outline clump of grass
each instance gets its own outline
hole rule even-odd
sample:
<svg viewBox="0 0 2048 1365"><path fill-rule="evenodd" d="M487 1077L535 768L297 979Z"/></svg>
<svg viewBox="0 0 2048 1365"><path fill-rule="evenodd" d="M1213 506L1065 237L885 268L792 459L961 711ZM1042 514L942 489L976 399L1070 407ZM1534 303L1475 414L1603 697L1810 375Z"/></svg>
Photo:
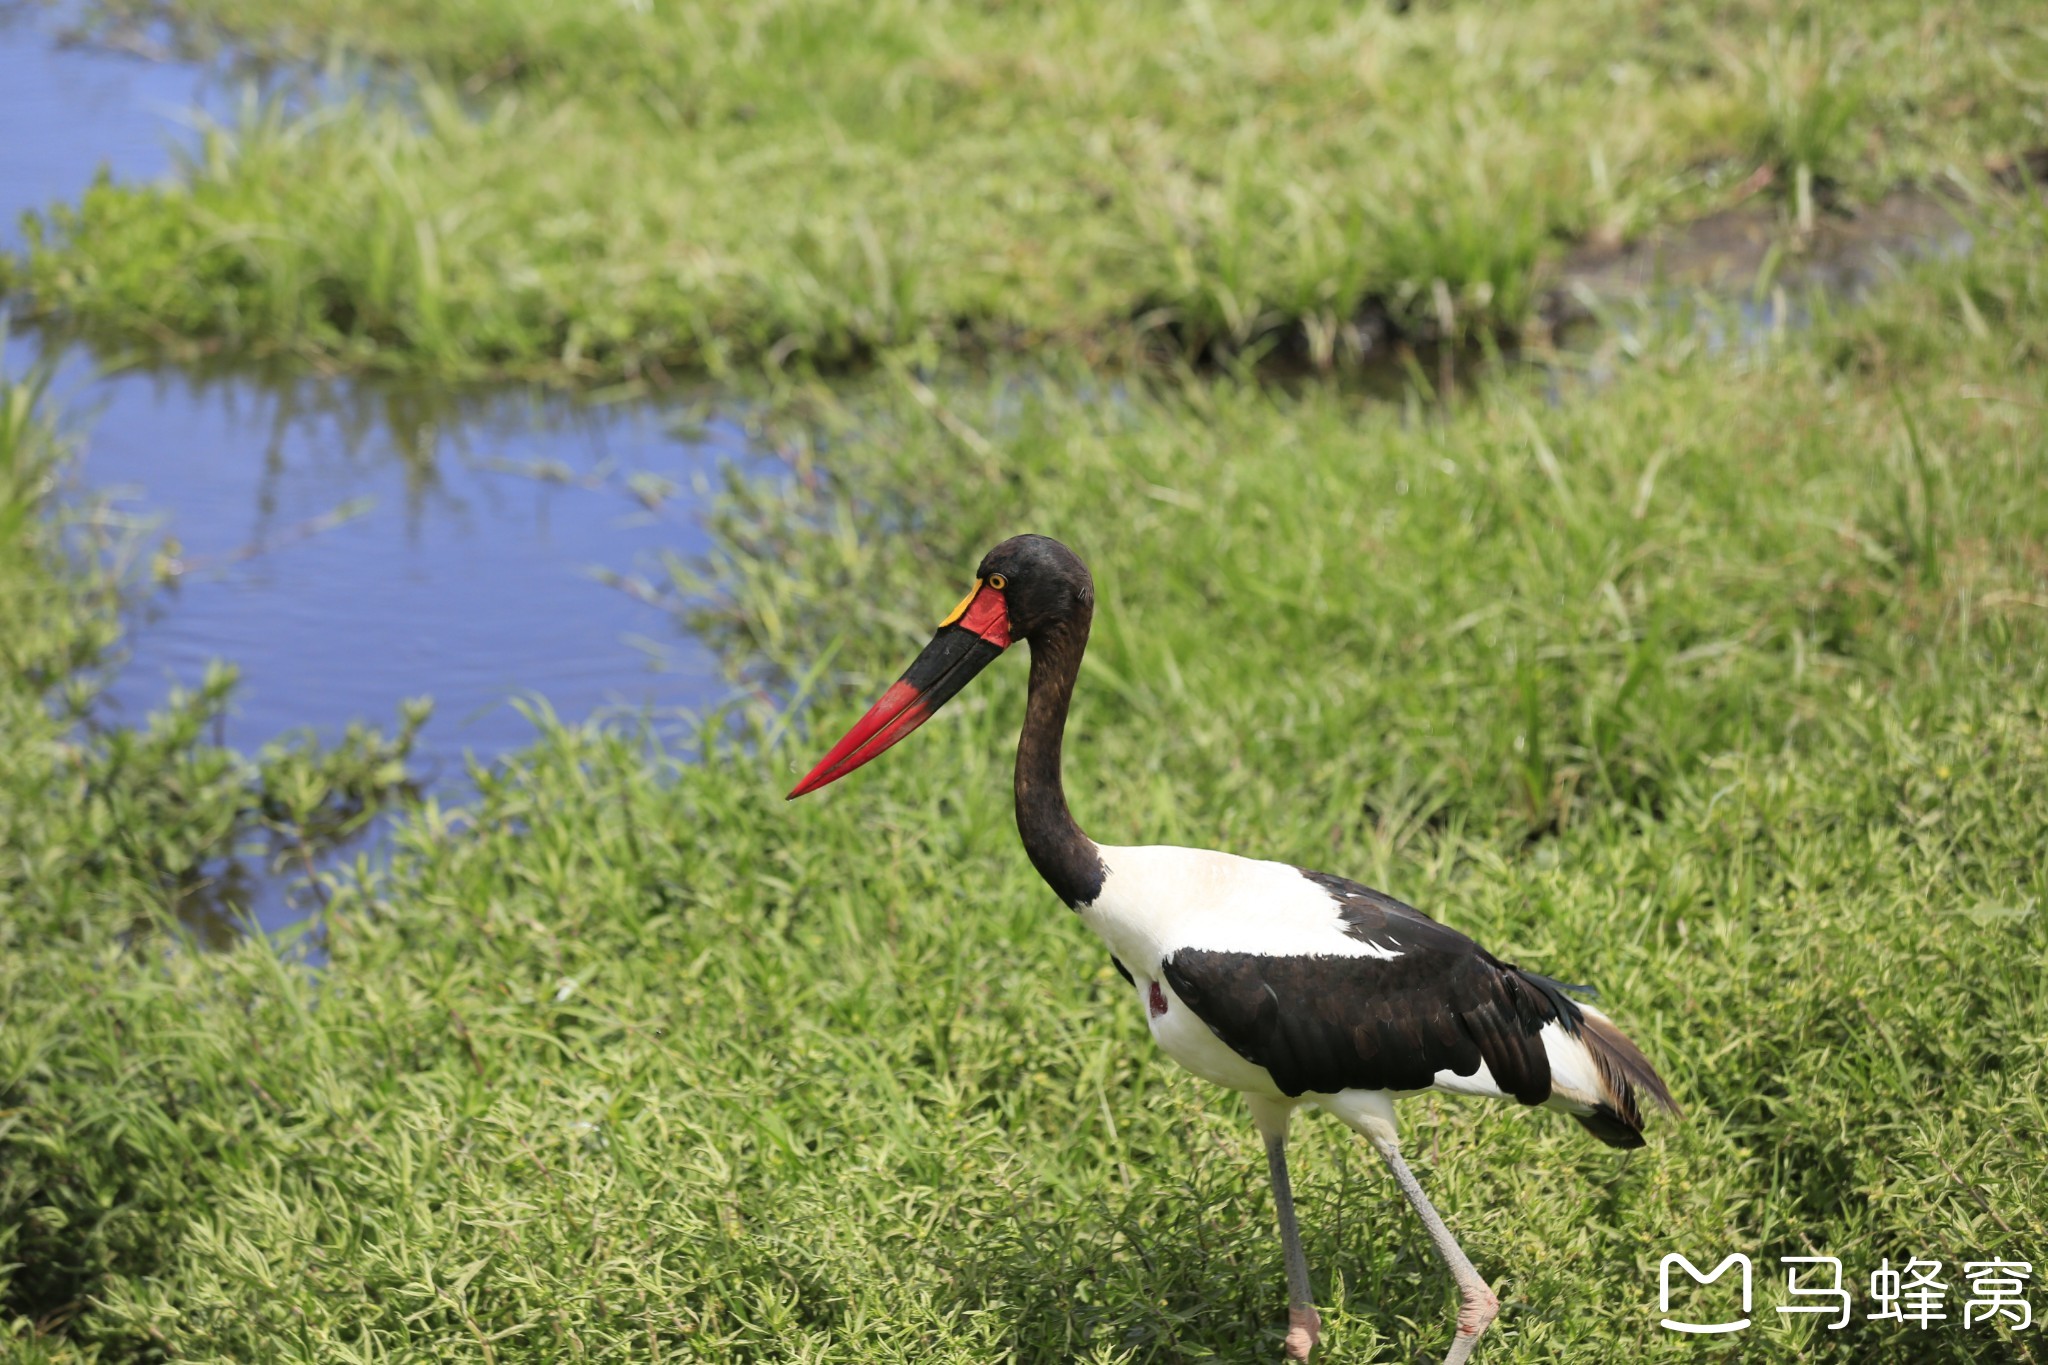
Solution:
<svg viewBox="0 0 2048 1365"><path fill-rule="evenodd" d="M1755 60L1754 68L1743 73L1761 95L1756 111L1755 152L1763 161L1791 173L1832 178L1847 171L1859 151L1851 137L1860 118L1867 116L1868 93L1860 82L1858 43L1813 30L1794 34L1773 26Z"/></svg>
<svg viewBox="0 0 2048 1365"><path fill-rule="evenodd" d="M1167 1069L1097 943L1045 893L1014 846L1005 778L1023 671L1006 663L890 759L800 807L779 798L816 743L894 674L986 543L1023 527L1061 534L1091 558L1102 603L1069 744L1076 808L1098 838L1206 843L1367 876L1523 963L1594 980L1692 1112L1622 1161L1556 1118L1423 1099L1407 1105L1411 1148L1463 1240L1509 1301L1488 1360L1609 1361L1693 1352L1655 1324L1655 1264L1664 1253L1841 1256L1853 1280L1884 1258L2027 1259L2048 1229L2036 1167L2048 1131L2041 972L2048 955L2048 758L2042 416L2026 363L2048 337L2048 292L2032 223L1775 349L1716 359L1676 350L1558 408L1512 376L1437 414L1369 407L1335 389L1184 384L1116 391L1063 373L923 390L882 379L856 402L806 390L822 477L735 497L721 529L738 565L779 557L711 602L737 651L808 685L810 712L711 728L688 763L630 734L550 727L459 807L418 806L389 865L334 885L328 962L315 979L254 938L216 956L124 950L115 934L19 935L0 960L0 1331L22 1359L640 1358L886 1360L1269 1358L1277 1353L1282 1283L1256 1142L1235 1100ZM1318 1122L1297 1161L1306 1228L1333 1349L1401 1359L1439 1348L1450 1287L1369 1154ZM1779 1281L1763 1272L1744 1359L1969 1362L2026 1348L2000 1328L1809 1333L1778 1319ZM1909 414L1922 449L1942 452L1940 575L1876 572L1866 547L1892 514L1873 469ZM48 859L74 818L60 800L6 846Z"/></svg>
<svg viewBox="0 0 2048 1365"><path fill-rule="evenodd" d="M352 2L206 0L177 10L189 25L289 57L350 52L404 65L396 98L351 97L304 114L256 107L210 138L174 188L105 185L36 219L7 285L35 303L154 344L288 354L395 369L658 380L672 371L736 365L855 367L890 349L983 354L1063 339L1099 353L1208 356L1298 337L1319 360L1362 351L1357 329L1512 335L1536 305L1538 267L1572 237L1629 233L1721 203L1764 161L1826 177L1845 202L1971 167L2039 138L2008 73L2048 66L2039 29L1994 10L1954 6L1931 39L1920 4L1816 4L1797 24L1753 6L1539 2L1480 14L1456 6L1246 5L1201 11L1143 0L1094 7L663 5L475 4L407 7L397 18Z"/></svg>

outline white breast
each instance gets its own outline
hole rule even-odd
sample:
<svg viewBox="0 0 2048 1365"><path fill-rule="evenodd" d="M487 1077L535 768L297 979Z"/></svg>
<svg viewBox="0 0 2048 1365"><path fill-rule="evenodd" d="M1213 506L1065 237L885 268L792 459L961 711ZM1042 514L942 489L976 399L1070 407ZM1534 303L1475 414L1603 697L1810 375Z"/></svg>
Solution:
<svg viewBox="0 0 2048 1365"><path fill-rule="evenodd" d="M1134 968L1140 1001L1156 1044L1165 1054L1194 1075L1225 1088L1273 1097L1281 1095L1268 1072L1232 1050L1162 982L1158 983L1168 1006L1164 1013L1152 1014L1147 1000L1150 982Z"/></svg>

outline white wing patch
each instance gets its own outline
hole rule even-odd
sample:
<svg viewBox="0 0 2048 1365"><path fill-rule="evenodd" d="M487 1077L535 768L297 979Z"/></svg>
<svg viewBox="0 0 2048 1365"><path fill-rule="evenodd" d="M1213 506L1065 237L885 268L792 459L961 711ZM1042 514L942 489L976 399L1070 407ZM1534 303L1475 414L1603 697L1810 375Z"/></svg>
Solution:
<svg viewBox="0 0 2048 1365"><path fill-rule="evenodd" d="M1545 1025L1540 1033L1551 1069L1553 1105L1575 1112L1582 1109L1588 1112L1605 1101L1597 1067L1590 1050L1582 1040L1567 1033L1561 1023L1554 1021ZM1593 1007L1581 1005L1582 1012L1603 1018Z"/></svg>
<svg viewBox="0 0 2048 1365"><path fill-rule="evenodd" d="M1082 916L1129 968L1148 971L1180 949L1279 956L1397 958L1404 955L1397 942L1361 940L1348 934L1338 901L1294 866L1211 851L1170 846L1104 847L1099 849L1107 874L1097 900L1079 908Z"/></svg>
<svg viewBox="0 0 2048 1365"><path fill-rule="evenodd" d="M1468 1076L1461 1076L1449 1069L1440 1070L1435 1074L1431 1088L1446 1093L1497 1099L1510 1098L1494 1079L1488 1066L1482 1061L1475 1072Z"/></svg>

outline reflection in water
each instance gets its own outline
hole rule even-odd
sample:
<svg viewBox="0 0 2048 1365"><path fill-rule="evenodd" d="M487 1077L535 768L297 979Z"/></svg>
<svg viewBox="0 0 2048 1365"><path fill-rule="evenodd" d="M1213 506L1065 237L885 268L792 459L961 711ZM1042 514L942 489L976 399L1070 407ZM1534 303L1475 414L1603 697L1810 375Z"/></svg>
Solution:
<svg viewBox="0 0 2048 1365"><path fill-rule="evenodd" d="M664 710L711 705L723 696L714 659L690 641L668 638L670 617L602 582L602 574L658 574L662 556L707 548L696 511L727 463L749 464L747 434L730 420L700 421L686 439L677 431L686 414L647 405L593 406L523 388L457 395L434 387L178 369L103 370L86 349L30 333L9 342L9 366L59 355L55 397L75 423L85 485L153 523L168 587L149 601L107 695L115 720L139 720L171 684L195 685L210 659L227 659L243 674L224 738L243 750L300 725L330 734L353 718L390 723L403 697L431 694L438 712L419 742L430 771L456 768L465 750L487 758L525 741L532 728L510 703L532 694L571 719L618 707Z"/></svg>

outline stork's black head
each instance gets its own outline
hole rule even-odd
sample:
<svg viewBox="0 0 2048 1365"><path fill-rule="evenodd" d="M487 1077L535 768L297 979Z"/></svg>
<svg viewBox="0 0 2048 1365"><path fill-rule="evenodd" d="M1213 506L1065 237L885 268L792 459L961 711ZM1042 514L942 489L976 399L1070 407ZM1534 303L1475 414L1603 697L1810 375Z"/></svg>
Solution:
<svg viewBox="0 0 2048 1365"><path fill-rule="evenodd" d="M931 642L900 678L789 794L793 798L823 786L863 765L911 733L1017 638L1042 643L1057 626L1092 617L1094 594L1090 573L1074 553L1053 538L1026 534L1003 542L983 556L973 588L939 627Z"/></svg>
<svg viewBox="0 0 2048 1365"><path fill-rule="evenodd" d="M978 583L1003 592L1011 638L1034 639L1050 628L1083 613L1092 613L1094 592L1091 575L1079 557L1058 540L1035 534L1024 534L1005 541L984 555L976 574Z"/></svg>

